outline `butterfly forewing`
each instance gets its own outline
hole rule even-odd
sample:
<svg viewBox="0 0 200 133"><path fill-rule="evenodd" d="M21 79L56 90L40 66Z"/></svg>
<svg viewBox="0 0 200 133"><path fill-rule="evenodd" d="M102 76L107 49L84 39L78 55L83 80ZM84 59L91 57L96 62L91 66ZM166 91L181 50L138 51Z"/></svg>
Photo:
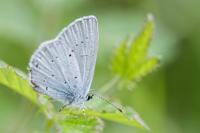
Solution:
<svg viewBox="0 0 200 133"><path fill-rule="evenodd" d="M83 93L85 97L88 92L93 78L93 75L95 66L97 53L98 47L98 27L96 18L93 16L88 16L90 17L85 17L78 19L74 22L71 24L60 33L57 38L61 41L66 43L65 47L71 47L75 55L79 65L81 76L81 78L83 82L83 87L81 91L82 95Z"/></svg>
<svg viewBox="0 0 200 133"><path fill-rule="evenodd" d="M96 59L98 44L97 46L98 38L98 32L97 21L94 16L89 16L87 17L83 17L78 19L71 23L68 27L64 28L60 34L53 40L42 43L41 45L35 52L31 58L29 65L30 69L30 80L34 88L41 93L46 94L55 99L64 102L72 100L74 96L78 96L85 97L89 90L92 81Z"/></svg>

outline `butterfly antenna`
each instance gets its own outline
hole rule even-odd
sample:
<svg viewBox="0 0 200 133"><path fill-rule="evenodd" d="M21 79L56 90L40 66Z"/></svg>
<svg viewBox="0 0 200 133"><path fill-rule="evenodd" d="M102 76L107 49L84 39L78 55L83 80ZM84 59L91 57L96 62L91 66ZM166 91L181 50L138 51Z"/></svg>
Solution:
<svg viewBox="0 0 200 133"><path fill-rule="evenodd" d="M120 112L123 113L123 110L114 104L112 103L108 100L94 93L93 94L93 95L100 99L104 101L112 106Z"/></svg>

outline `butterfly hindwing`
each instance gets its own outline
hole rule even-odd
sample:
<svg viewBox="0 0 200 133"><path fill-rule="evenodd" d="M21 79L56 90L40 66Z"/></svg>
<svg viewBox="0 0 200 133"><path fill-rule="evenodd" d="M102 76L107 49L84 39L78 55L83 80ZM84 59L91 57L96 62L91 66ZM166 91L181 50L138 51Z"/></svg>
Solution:
<svg viewBox="0 0 200 133"><path fill-rule="evenodd" d="M30 64L29 66L31 71L30 73L31 83L36 86L35 87L36 90L52 97L59 100L63 100L63 99L65 95L69 95L75 93L75 89L80 89L82 85L82 81L81 80L77 78L75 81L74 77L80 77L80 73L78 64L74 55L75 54L68 52L71 50L70 48L66 49L62 46L65 45L56 41L58 40L52 40L54 41L49 41L42 44L42 45L34 54L31 59ZM62 97L60 96L56 96L58 95L62 95Z"/></svg>

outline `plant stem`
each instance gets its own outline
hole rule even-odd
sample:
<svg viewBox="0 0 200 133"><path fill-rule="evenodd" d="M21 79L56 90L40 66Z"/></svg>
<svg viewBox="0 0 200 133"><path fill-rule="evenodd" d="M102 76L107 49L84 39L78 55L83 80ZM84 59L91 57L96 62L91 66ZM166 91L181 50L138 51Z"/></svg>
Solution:
<svg viewBox="0 0 200 133"><path fill-rule="evenodd" d="M112 90L110 89L114 87L112 86L114 86L118 83L120 78L116 76L108 82L99 89L99 92L103 94L104 93L108 92L110 90Z"/></svg>

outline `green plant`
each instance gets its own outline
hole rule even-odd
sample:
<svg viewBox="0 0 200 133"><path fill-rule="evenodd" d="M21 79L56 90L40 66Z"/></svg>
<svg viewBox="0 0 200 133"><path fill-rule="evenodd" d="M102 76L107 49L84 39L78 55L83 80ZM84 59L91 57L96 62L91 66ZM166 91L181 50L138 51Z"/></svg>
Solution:
<svg viewBox="0 0 200 133"><path fill-rule="evenodd" d="M2 62L0 64L0 83L6 86L21 95L25 97L33 103L37 105L38 109L42 111L46 117L47 123L45 130L47 132L54 130L66 132L81 132L85 133L92 132L101 132L103 129L103 119L112 121L127 125L132 126L143 129L149 129L146 125L140 118L138 114L129 107L124 107L122 112L120 112L110 104L102 100L96 99L92 100L86 104L91 107L83 110L75 108L65 108L62 112L58 112L55 108L51 101L45 96L36 93L30 86L27 78L25 74L19 70L12 67ZM140 79L154 69L155 69L158 63L158 58L154 57L148 58L148 49L150 40L152 36L154 23L152 18L149 17L143 30L134 40L126 39L122 42L116 50L112 60L112 71L114 75L114 78L100 90L100 94L106 92L115 87L111 86L117 83L122 84L131 84Z"/></svg>

